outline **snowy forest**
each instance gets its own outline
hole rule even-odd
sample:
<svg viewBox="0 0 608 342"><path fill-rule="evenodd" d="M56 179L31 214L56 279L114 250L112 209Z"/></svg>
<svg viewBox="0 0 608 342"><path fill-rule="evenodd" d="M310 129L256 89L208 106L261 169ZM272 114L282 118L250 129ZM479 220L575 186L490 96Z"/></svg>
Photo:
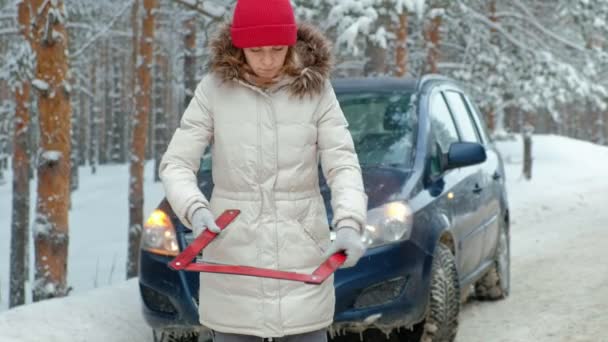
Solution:
<svg viewBox="0 0 608 342"><path fill-rule="evenodd" d="M71 206L70 194L79 188L79 167L88 167L93 174L102 165L129 164L130 182L124 186L130 200L123 204L130 223L124 227L124 239L129 241L124 279L137 276L137 247L144 219L144 178L158 180L157 172L144 175L144 162L158 163L197 84L206 71L209 54L207 42L218 26L228 19L234 0L0 0L0 187L12 187L10 306L24 305L30 249L35 255L35 277L32 288L34 301L69 295L70 289L66 276L69 235L68 218ZM385 75L399 77L418 77L432 72L459 80L479 105L494 138L499 139L533 128L535 133L553 133L604 145L608 144L608 0L292 0L299 22L311 22L322 29L334 42L335 66L333 77ZM30 217L30 180L37 180L35 216ZM5 175L11 170L12 184ZM35 246L27 246L31 237Z"/></svg>

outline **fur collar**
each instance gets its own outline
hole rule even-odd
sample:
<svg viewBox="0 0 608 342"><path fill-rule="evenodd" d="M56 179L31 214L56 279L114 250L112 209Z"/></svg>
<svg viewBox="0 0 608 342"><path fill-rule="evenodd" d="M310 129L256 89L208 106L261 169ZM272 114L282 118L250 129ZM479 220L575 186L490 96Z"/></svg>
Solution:
<svg viewBox="0 0 608 342"><path fill-rule="evenodd" d="M294 62L296 66L295 75L291 76L287 85L290 94L301 98L307 95L316 95L322 92L326 81L330 76L332 64L331 45L321 32L309 24L302 24L298 26L297 41L295 47ZM210 45L212 54L208 68L217 75L222 81L226 82L234 80L247 82L246 72L238 58L239 49L233 46L230 33L230 23L223 24L215 38L211 40Z"/></svg>

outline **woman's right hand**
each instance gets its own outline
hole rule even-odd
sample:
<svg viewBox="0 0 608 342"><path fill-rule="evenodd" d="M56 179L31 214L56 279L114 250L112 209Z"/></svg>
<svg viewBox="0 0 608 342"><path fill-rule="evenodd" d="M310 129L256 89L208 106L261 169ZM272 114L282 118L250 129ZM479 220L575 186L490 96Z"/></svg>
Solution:
<svg viewBox="0 0 608 342"><path fill-rule="evenodd" d="M218 227L216 223L213 215L208 208L203 207L198 209L193 213L192 220L192 228L196 238L201 234L207 229L215 233L220 233L222 229Z"/></svg>

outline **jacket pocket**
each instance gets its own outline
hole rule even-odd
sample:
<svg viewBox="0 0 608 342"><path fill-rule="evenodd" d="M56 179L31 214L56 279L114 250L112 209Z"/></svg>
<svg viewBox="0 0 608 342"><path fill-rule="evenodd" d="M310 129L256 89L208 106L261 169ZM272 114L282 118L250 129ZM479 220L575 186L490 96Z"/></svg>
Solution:
<svg viewBox="0 0 608 342"><path fill-rule="evenodd" d="M323 254L329 246L329 229L327 224L322 224L327 221L326 215L324 212L320 217L319 210L319 198L311 198L303 201L307 204L302 206L306 208L298 211L297 221L301 230L308 240L313 243L316 248L319 252L319 257Z"/></svg>

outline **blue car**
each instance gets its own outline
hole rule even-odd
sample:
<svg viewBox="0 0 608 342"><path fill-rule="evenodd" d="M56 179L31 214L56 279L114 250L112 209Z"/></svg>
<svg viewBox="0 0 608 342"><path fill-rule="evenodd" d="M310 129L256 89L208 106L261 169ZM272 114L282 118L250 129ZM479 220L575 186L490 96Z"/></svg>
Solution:
<svg viewBox="0 0 608 342"><path fill-rule="evenodd" d="M368 217L363 238L369 249L355 267L338 270L335 276L336 303L334 323L329 332L334 340L359 340L361 333L367 341L380 341L395 338L400 341L453 341L457 333L460 304L473 287L477 298L494 300L504 298L510 293L510 246L509 215L503 161L488 136L478 109L456 82L438 75L427 75L418 80L389 78L351 78L335 80L333 84L341 106L347 118L361 165L368 202ZM144 317L153 330L155 341L197 341L204 331L198 320L198 300L199 274L171 269L166 264L193 240L192 232L179 222L165 198L147 220L141 242L139 281ZM200 188L209 199L213 187L210 156L207 152L202 160L199 176ZM331 222L330 191L319 171L321 188Z"/></svg>

